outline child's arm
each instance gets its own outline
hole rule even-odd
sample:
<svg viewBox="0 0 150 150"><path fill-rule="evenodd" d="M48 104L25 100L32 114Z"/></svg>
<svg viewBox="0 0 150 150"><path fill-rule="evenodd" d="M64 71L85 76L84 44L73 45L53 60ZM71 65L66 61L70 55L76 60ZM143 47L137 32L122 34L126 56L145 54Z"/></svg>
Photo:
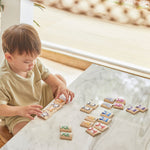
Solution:
<svg viewBox="0 0 150 150"><path fill-rule="evenodd" d="M74 96L74 93L68 89L67 90L66 84L62 81L56 76L52 74L50 74L44 81L49 85L51 86L53 94L54 94L55 98L55 99L60 98L58 97L62 94L64 94L66 98L66 103L68 102L69 98L70 95L70 100L71 102Z"/></svg>
<svg viewBox="0 0 150 150"><path fill-rule="evenodd" d="M43 107L40 105L36 105L20 106L10 106L5 104L1 104L0 107L0 116L18 116L16 115L26 117L32 120L33 119L35 119L30 115L34 114L39 116L42 112L40 109Z"/></svg>

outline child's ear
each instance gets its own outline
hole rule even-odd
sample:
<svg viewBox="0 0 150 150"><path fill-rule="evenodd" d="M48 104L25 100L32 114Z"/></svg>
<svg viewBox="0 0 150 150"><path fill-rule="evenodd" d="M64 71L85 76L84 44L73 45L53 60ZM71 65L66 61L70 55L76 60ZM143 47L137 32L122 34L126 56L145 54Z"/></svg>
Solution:
<svg viewBox="0 0 150 150"><path fill-rule="evenodd" d="M12 61L12 55L9 53L7 52L4 54L7 61L10 62Z"/></svg>

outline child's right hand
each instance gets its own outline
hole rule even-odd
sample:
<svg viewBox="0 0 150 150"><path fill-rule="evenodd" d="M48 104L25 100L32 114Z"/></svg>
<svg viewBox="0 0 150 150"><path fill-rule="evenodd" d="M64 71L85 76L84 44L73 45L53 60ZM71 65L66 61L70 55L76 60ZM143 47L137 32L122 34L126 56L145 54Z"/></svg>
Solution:
<svg viewBox="0 0 150 150"><path fill-rule="evenodd" d="M20 116L26 117L32 120L34 119L31 115L33 114L38 116L42 113L41 109L44 108L40 105L29 105L27 106L22 106L18 107L17 114Z"/></svg>

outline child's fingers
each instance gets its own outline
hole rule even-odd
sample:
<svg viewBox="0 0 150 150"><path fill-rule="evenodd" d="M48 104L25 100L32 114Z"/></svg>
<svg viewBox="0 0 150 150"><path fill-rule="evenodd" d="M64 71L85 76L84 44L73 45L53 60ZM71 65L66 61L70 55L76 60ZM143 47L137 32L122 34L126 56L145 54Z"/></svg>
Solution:
<svg viewBox="0 0 150 150"><path fill-rule="evenodd" d="M66 102L67 104L69 100L71 102L72 101L74 97L74 93L72 91L68 90L67 89L66 94L64 92L64 94L66 98Z"/></svg>
<svg viewBox="0 0 150 150"><path fill-rule="evenodd" d="M67 91L64 93L63 94L65 95L66 99L66 103L68 103L69 97L69 92Z"/></svg>
<svg viewBox="0 0 150 150"><path fill-rule="evenodd" d="M36 110L30 110L29 114L33 114L38 115L42 113L42 111Z"/></svg>
<svg viewBox="0 0 150 150"><path fill-rule="evenodd" d="M57 94L55 98L56 100L58 98L59 100L59 98L63 93L64 97L65 95L66 103L68 103L68 101L72 101L72 100L74 97L74 93L71 91L67 89L65 90L61 93L62 92L58 93Z"/></svg>
<svg viewBox="0 0 150 150"><path fill-rule="evenodd" d="M34 119L31 115L27 114L28 115L24 116L32 120Z"/></svg>
<svg viewBox="0 0 150 150"><path fill-rule="evenodd" d="M57 93L56 97L54 98L57 99L60 97L61 93Z"/></svg>
<svg viewBox="0 0 150 150"><path fill-rule="evenodd" d="M72 92L70 92L70 98L71 96L70 101L71 102L72 101L74 97L74 93Z"/></svg>
<svg viewBox="0 0 150 150"><path fill-rule="evenodd" d="M37 115L42 113L41 109L40 108L42 107L38 107L31 105L33 106L29 106L27 110L27 113L32 114L33 114Z"/></svg>
<svg viewBox="0 0 150 150"><path fill-rule="evenodd" d="M40 105L30 105L35 108L39 108L42 109L44 107Z"/></svg>

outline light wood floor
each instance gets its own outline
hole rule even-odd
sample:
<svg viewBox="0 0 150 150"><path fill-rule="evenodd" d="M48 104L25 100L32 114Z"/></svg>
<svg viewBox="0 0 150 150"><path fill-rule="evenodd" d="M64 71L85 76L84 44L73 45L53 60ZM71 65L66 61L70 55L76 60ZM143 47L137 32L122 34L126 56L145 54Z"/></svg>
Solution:
<svg viewBox="0 0 150 150"><path fill-rule="evenodd" d="M150 63L149 59L150 53L150 28L132 26L130 25L124 25L116 24L100 20L100 19L79 15L72 14L70 13L53 8L46 8L46 10L42 12L39 8L34 8L34 18L41 26L39 27L35 26L39 33L42 40L44 40L52 42L66 46L79 49L93 53L103 56L121 61L130 63L147 68L150 68Z"/></svg>
<svg viewBox="0 0 150 150"><path fill-rule="evenodd" d="M56 74L60 74L66 79L67 83L67 85L71 84L71 82L72 82L84 71L79 69L78 69L64 65L50 60L40 57L40 59L43 63L50 71L51 73Z"/></svg>

